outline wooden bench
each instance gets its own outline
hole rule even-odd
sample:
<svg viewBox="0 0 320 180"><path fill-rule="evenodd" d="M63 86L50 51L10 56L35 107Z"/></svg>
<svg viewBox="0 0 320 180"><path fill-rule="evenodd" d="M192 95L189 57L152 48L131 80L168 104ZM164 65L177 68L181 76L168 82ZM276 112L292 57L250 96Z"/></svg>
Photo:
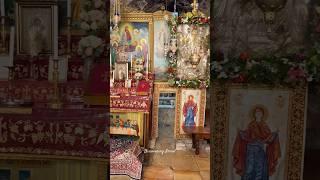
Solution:
<svg viewBox="0 0 320 180"><path fill-rule="evenodd" d="M184 132L191 135L192 137L192 147L196 149L195 154L198 155L200 150L199 143L200 140L209 140L210 138L210 128L208 127L195 126L193 127L183 127Z"/></svg>

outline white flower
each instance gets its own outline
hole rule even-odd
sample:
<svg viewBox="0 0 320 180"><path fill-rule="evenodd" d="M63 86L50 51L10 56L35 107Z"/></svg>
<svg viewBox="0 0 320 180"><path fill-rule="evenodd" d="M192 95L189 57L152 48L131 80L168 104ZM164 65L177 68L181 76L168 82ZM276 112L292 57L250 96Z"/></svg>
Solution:
<svg viewBox="0 0 320 180"><path fill-rule="evenodd" d="M86 12L82 11L79 16L80 16L80 20L81 19L84 21L88 21L88 14Z"/></svg>
<svg viewBox="0 0 320 180"><path fill-rule="evenodd" d="M103 2L100 0L95 0L94 3L94 7L98 9L99 8L103 5Z"/></svg>
<svg viewBox="0 0 320 180"><path fill-rule="evenodd" d="M97 21L103 19L104 17L104 13L102 11L96 10L92 10L88 12L89 20L93 21Z"/></svg>
<svg viewBox="0 0 320 180"><path fill-rule="evenodd" d="M96 22L93 22L90 27L91 27L92 30L97 30L98 27Z"/></svg>
<svg viewBox="0 0 320 180"><path fill-rule="evenodd" d="M219 79L223 78L227 78L228 77L225 72L220 72L218 76L218 78L221 78Z"/></svg>
<svg viewBox="0 0 320 180"><path fill-rule="evenodd" d="M308 82L311 82L313 80L313 76L311 74L307 79Z"/></svg>
<svg viewBox="0 0 320 180"><path fill-rule="evenodd" d="M86 22L82 22L80 25L81 29L85 30L89 30L90 28L89 24Z"/></svg>
<svg viewBox="0 0 320 180"><path fill-rule="evenodd" d="M286 58L281 58L281 59L285 65L286 64L288 63L288 59Z"/></svg>
<svg viewBox="0 0 320 180"><path fill-rule="evenodd" d="M187 23L188 22L188 18L183 18L182 21L182 23Z"/></svg>
<svg viewBox="0 0 320 180"><path fill-rule="evenodd" d="M271 72L274 73L278 72L278 70L276 68L272 67L271 68Z"/></svg>

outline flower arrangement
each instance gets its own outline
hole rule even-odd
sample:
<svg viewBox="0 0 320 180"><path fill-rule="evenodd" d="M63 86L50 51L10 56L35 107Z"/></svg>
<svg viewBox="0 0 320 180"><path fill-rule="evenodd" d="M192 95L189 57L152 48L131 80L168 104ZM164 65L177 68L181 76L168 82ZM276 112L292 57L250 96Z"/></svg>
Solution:
<svg viewBox="0 0 320 180"><path fill-rule="evenodd" d="M102 54L104 50L105 44L102 39L98 37L93 35L88 35L90 36L83 37L80 41L79 43L78 54L82 56L83 59L93 58L98 57Z"/></svg>
<svg viewBox="0 0 320 180"><path fill-rule="evenodd" d="M100 57L101 55L104 51L105 43L102 38L98 37L99 32L105 29L106 23L106 19L105 2L102 0L86 0L82 5L82 7L80 15L80 28L86 31L87 32L87 36L82 37L79 43L78 52L78 54L82 56L83 59L93 59L96 57Z"/></svg>
<svg viewBox="0 0 320 180"><path fill-rule="evenodd" d="M206 88L208 87L210 82L209 78L201 80L202 79L191 79L193 80L182 79L178 78L176 73L177 63L178 58L177 55L179 50L177 46L177 38L176 40L177 35L178 25L183 24L190 24L199 26L204 25L209 25L209 18L200 12L196 13L190 12L186 13L185 12L182 16L178 16L174 15L169 19L170 18L165 18L167 21L171 36L171 40L170 42L169 49L166 56L167 57L168 65L167 73L168 75L168 81L171 86L183 87L192 88Z"/></svg>
<svg viewBox="0 0 320 180"><path fill-rule="evenodd" d="M183 15L178 17L177 19L177 23L180 24L191 24L202 25L209 24L210 18L206 17L201 13L194 14L193 12L186 12L188 13L184 13Z"/></svg>
<svg viewBox="0 0 320 180"><path fill-rule="evenodd" d="M106 19L105 2L101 0L87 0L83 5L82 10L80 14L80 28L86 31L86 32L93 33L106 28Z"/></svg>
<svg viewBox="0 0 320 180"><path fill-rule="evenodd" d="M214 55L211 60L211 76L213 80L217 80L221 82L229 81L236 83L262 84L275 85L280 85L293 86L313 82L320 83L320 4L311 10L312 17L310 23L310 32L307 33L313 45L307 50L292 54L280 56L271 55L267 56L250 55L249 53L245 52L241 53L239 57L229 57L218 51L214 53Z"/></svg>

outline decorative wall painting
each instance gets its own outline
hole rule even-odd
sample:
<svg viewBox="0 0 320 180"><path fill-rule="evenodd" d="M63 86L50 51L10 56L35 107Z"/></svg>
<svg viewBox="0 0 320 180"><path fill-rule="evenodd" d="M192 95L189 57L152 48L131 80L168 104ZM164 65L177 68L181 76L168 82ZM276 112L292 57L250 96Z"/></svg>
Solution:
<svg viewBox="0 0 320 180"><path fill-rule="evenodd" d="M16 18L17 28L17 54L27 54L35 56L39 54L53 54L53 28L55 27L54 20L57 16L57 12L54 7L54 3L50 2L44 2L18 2L16 8L16 14L17 20Z"/></svg>
<svg viewBox="0 0 320 180"><path fill-rule="evenodd" d="M176 107L177 112L178 111L176 119L176 133L175 131L176 138L183 138L188 137L186 133L183 130L183 126L190 126L188 127L197 126L204 126L206 97L206 90L204 89L186 89L184 88L179 90L180 92L177 97L178 99L178 103Z"/></svg>
<svg viewBox="0 0 320 180"><path fill-rule="evenodd" d="M214 168L213 173L213 177L220 180L263 179L277 180L292 179L302 179L302 165L304 145L304 129L306 92L304 88L298 89L273 88L263 87L245 87L236 85L232 85L225 88L221 87L215 87L213 92L212 105L214 111L214 115L212 125L213 130L212 135L215 148L211 155Z"/></svg>
<svg viewBox="0 0 320 180"><path fill-rule="evenodd" d="M154 21L154 36L156 43L154 43L154 66L155 80L158 81L164 81L168 79L167 75L168 63L166 59L164 48L164 43L169 42L170 34L169 29L166 21L164 20Z"/></svg>
<svg viewBox="0 0 320 180"><path fill-rule="evenodd" d="M153 65L151 64L153 57L150 55L153 54L153 33L152 18L152 14L140 14L139 15L135 14L122 14L121 21L119 26L119 30L111 32L110 38L111 50L111 55L110 62L115 68L119 64L126 64L128 67L128 76L137 79L141 79L146 73L146 71L151 72ZM117 75L115 74L115 80L120 80L116 78Z"/></svg>

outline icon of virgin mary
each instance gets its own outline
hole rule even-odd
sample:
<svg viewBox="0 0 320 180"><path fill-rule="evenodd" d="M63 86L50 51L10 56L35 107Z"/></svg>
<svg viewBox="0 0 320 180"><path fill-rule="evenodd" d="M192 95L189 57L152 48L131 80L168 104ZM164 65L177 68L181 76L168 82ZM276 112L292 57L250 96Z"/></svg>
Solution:
<svg viewBox="0 0 320 180"><path fill-rule="evenodd" d="M234 144L232 153L233 157L233 166L236 170L236 173L241 176L241 180L267 180L275 173L278 160L281 155L280 147L279 136L278 132L272 132L266 122L268 113L267 109L261 105L255 105L250 112L251 121L248 126L246 130L239 130Z"/></svg>
<svg viewBox="0 0 320 180"><path fill-rule="evenodd" d="M184 104L183 109L183 114L185 118L185 120L183 126L193 126L197 125L195 123L195 119L197 112L198 111L196 102L194 102L194 96L189 94L188 99Z"/></svg>

